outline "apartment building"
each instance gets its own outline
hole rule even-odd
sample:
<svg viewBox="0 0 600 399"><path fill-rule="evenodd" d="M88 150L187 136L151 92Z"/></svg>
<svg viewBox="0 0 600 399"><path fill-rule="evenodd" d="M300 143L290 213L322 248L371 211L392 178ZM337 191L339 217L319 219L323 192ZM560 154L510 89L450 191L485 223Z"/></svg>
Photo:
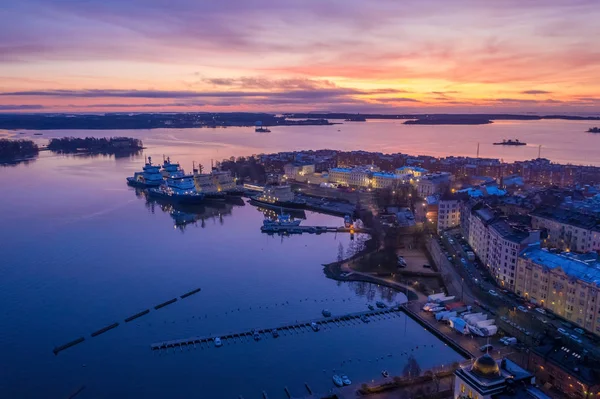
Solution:
<svg viewBox="0 0 600 399"><path fill-rule="evenodd" d="M487 206L475 206L469 218L468 241L473 250L482 263L486 265L496 280L501 286L514 291L517 271L518 254L530 244L539 243L540 237L540 231L521 226L512 225Z"/></svg>
<svg viewBox="0 0 600 399"><path fill-rule="evenodd" d="M554 208L542 208L531 213L532 221L532 227L546 231L547 235L542 242L544 246L556 248L565 251L571 251L584 253L591 251L600 251L600 219L592 215L585 214L570 210Z"/></svg>
<svg viewBox="0 0 600 399"><path fill-rule="evenodd" d="M461 200L457 198L447 197L441 197L438 203L437 228L438 234L443 231L460 225L461 219Z"/></svg>
<svg viewBox="0 0 600 399"><path fill-rule="evenodd" d="M518 264L515 292L533 303L537 303L564 318L595 334L600 335L600 272L600 262L596 253L581 254L567 253L553 253L538 246L531 246L520 253Z"/></svg>
<svg viewBox="0 0 600 399"><path fill-rule="evenodd" d="M452 180L452 175L448 172L436 172L436 173L424 175L418 178L416 183L418 195L422 198L432 195L440 193L449 188Z"/></svg>

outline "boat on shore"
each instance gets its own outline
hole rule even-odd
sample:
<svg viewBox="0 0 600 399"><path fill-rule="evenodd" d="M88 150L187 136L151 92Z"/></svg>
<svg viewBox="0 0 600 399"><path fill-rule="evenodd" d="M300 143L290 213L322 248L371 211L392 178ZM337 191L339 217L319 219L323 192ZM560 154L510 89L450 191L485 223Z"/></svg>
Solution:
<svg viewBox="0 0 600 399"><path fill-rule="evenodd" d="M143 168L141 172L135 172L134 176L126 178L128 184L135 187L147 188L160 186L164 182L163 177L160 171L160 165L153 165L151 157L148 157Z"/></svg>
<svg viewBox="0 0 600 399"><path fill-rule="evenodd" d="M331 312L329 310L325 309L323 310L322 311L322 315L325 317L329 317L331 316Z"/></svg>
<svg viewBox="0 0 600 399"><path fill-rule="evenodd" d="M344 375L341 376L341 377L343 384L347 386L347 385L351 385L352 382L351 381L348 376Z"/></svg>
<svg viewBox="0 0 600 399"><path fill-rule="evenodd" d="M255 196L251 197L251 203L258 204L265 207L281 209L304 209L307 203L303 200L296 199L289 185L279 185L275 184L271 185L265 186L263 192Z"/></svg>
<svg viewBox="0 0 600 399"><path fill-rule="evenodd" d="M527 144L527 143L519 141L519 139L515 139L515 140L510 139L508 140L504 140L501 142L497 142L493 143L493 145L497 145L514 146L523 146Z"/></svg>

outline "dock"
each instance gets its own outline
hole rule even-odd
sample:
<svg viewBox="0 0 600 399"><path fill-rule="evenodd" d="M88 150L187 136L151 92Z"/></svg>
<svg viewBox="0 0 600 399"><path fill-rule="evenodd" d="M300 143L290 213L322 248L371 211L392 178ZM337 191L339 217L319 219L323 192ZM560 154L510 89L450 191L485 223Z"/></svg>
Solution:
<svg viewBox="0 0 600 399"><path fill-rule="evenodd" d="M370 229L366 228L354 228L340 227L318 226L279 226L276 225L272 226L261 226L261 232L271 234L277 233L282 234L300 234L304 233L315 234L320 234L328 232L357 234L360 233L370 233Z"/></svg>
<svg viewBox="0 0 600 399"><path fill-rule="evenodd" d="M313 322L320 328L342 327L367 323L361 319L364 317L369 321L375 321L398 316L398 313L404 313L404 309L396 305L395 307L372 310L329 317L324 317L316 319L288 324L267 328L245 330L240 332L200 337L194 337L165 341L151 344L150 347L152 351L166 350L170 348L196 347L197 344L202 348L207 346L214 347L213 343L215 338L219 337L224 345L229 341L235 342L246 341L253 341L255 332L259 334L260 339L270 338L275 339L272 335L272 330L277 330L281 336L296 334L307 332L315 332L312 327Z"/></svg>

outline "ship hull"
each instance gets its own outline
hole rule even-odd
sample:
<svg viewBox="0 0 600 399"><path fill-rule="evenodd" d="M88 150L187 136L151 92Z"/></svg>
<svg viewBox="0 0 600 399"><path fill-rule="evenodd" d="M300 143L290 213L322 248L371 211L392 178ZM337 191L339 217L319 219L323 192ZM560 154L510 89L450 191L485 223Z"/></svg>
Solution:
<svg viewBox="0 0 600 399"><path fill-rule="evenodd" d="M264 207L274 209L298 209L302 210L306 208L306 203L295 202L283 201L271 202L263 201L254 197L249 201L252 203Z"/></svg>
<svg viewBox="0 0 600 399"><path fill-rule="evenodd" d="M149 190L150 197L176 203L183 204L199 204L204 202L204 195L196 195L174 194L169 194L165 193L155 190Z"/></svg>
<svg viewBox="0 0 600 399"><path fill-rule="evenodd" d="M146 188L158 187L162 182L150 182L152 183L138 181L128 176L127 180L127 184L133 187Z"/></svg>

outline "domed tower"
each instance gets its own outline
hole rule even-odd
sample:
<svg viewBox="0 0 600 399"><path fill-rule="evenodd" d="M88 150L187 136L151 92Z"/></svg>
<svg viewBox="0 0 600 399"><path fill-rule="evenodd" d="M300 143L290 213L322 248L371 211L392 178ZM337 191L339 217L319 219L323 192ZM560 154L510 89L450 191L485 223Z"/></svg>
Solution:
<svg viewBox="0 0 600 399"><path fill-rule="evenodd" d="M501 376L500 369L497 362L487 353L475 360L471 368L471 372L480 377L489 379L493 379Z"/></svg>

